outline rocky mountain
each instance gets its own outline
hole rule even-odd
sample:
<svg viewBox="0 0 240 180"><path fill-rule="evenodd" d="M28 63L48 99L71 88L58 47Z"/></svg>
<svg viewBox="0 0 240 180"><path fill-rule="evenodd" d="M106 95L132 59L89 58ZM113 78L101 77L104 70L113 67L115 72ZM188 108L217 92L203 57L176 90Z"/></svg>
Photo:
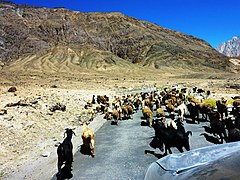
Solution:
<svg viewBox="0 0 240 180"><path fill-rule="evenodd" d="M232 38L232 39L222 43L216 48L217 51L227 56L232 57L240 57L240 36L236 36Z"/></svg>
<svg viewBox="0 0 240 180"><path fill-rule="evenodd" d="M68 69L73 70L78 70L83 68L104 70L121 67L124 68L149 67L157 69L164 67L199 69L211 68L224 70L228 68L230 62L227 57L221 54L214 49L206 42L200 39L175 31L164 28L155 24L133 18L116 12L110 13L85 13L72 11L62 8L53 8L33 7L22 5L17 5L10 3L0 3L0 67L6 68L17 67L24 70L30 69L34 70L41 69L47 69L53 71L59 71Z"/></svg>

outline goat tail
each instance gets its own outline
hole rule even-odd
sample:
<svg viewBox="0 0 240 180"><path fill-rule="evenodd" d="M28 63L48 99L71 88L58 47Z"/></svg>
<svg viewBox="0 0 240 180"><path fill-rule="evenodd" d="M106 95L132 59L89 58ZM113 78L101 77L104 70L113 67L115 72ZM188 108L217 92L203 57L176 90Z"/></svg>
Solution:
<svg viewBox="0 0 240 180"><path fill-rule="evenodd" d="M200 136L204 136L208 134L205 133L201 133Z"/></svg>
<svg viewBox="0 0 240 180"><path fill-rule="evenodd" d="M93 149L94 149L94 139L91 139L90 142L90 148Z"/></svg>
<svg viewBox="0 0 240 180"><path fill-rule="evenodd" d="M189 133L192 137L192 131L187 131L186 133L189 135Z"/></svg>

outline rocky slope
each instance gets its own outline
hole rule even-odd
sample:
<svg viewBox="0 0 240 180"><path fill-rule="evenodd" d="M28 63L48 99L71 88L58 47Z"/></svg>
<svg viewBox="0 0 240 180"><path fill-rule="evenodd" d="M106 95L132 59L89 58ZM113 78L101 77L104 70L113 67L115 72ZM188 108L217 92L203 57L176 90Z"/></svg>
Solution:
<svg viewBox="0 0 240 180"><path fill-rule="evenodd" d="M236 36L232 38L232 39L222 43L216 48L217 51L227 56L232 57L240 57L240 36Z"/></svg>
<svg viewBox="0 0 240 180"><path fill-rule="evenodd" d="M61 8L50 9L44 8L31 7L20 5L1 3L0 6L0 65L3 69L22 70L52 71L56 72L65 71L77 72L83 69L107 70L112 69L139 69L149 67L155 69L160 69L164 67L185 68L203 70L214 69L229 70L229 61L227 57L219 53L203 40L174 31L166 29L154 24L132 18L119 13L84 13L72 11Z"/></svg>

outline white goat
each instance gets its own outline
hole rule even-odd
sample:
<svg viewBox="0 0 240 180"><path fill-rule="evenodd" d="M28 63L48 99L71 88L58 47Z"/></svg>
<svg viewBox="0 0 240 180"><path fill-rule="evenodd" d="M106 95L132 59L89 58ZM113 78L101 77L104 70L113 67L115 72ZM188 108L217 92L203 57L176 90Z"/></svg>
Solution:
<svg viewBox="0 0 240 180"><path fill-rule="evenodd" d="M183 122L185 114L186 114L187 110L187 106L183 103L181 104L177 107L178 109L178 114L182 122Z"/></svg>

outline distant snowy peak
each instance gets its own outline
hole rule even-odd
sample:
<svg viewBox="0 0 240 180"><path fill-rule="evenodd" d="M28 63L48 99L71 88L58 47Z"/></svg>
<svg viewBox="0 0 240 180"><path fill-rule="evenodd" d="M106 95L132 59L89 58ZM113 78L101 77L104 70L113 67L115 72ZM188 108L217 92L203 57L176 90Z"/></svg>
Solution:
<svg viewBox="0 0 240 180"><path fill-rule="evenodd" d="M235 36L230 40L222 43L215 49L219 52L226 55L226 56L233 57L240 57L240 36Z"/></svg>

